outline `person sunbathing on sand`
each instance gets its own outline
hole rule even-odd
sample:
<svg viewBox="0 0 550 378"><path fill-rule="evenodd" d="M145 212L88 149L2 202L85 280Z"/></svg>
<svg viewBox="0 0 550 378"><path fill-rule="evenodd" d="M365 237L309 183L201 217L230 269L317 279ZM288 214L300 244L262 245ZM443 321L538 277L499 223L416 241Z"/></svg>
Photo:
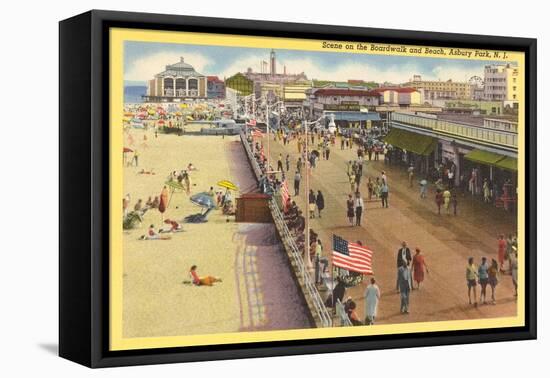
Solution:
<svg viewBox="0 0 550 378"><path fill-rule="evenodd" d="M155 225L151 224L146 235L142 235L140 238L140 240L168 240L171 238L167 236L162 236L154 230L154 226Z"/></svg>
<svg viewBox="0 0 550 378"><path fill-rule="evenodd" d="M177 222L177 221L169 219L167 219L163 222L170 226L163 228L159 230L159 233L178 232L182 232L183 230L182 225Z"/></svg>
<svg viewBox="0 0 550 378"><path fill-rule="evenodd" d="M213 276L209 276L199 277L199 276L196 270L198 266L194 265L190 268L189 274L193 284L197 286L213 286L213 283L217 282L221 282L223 281L219 278Z"/></svg>
<svg viewBox="0 0 550 378"><path fill-rule="evenodd" d="M153 169L151 169L147 171L146 170L142 168L141 171L138 172L138 174L144 174L151 175L155 175L155 173Z"/></svg>

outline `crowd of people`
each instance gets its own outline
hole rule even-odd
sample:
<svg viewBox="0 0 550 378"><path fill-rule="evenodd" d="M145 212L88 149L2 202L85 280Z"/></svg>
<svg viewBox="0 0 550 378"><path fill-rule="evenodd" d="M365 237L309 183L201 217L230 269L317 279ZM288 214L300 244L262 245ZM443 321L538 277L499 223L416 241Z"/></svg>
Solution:
<svg viewBox="0 0 550 378"><path fill-rule="evenodd" d="M491 304L496 304L496 287L501 280L503 275L510 274L514 288L514 296L517 296L518 282L518 264L517 239L511 235L505 240L504 235L500 235L498 239L498 251L497 258L491 258L490 263L487 257L483 256L479 265L476 264L474 257L469 257L466 269L466 279L468 290L468 299L470 305L478 306L478 293L477 286L480 285L479 298L479 303L483 304L487 304L487 286L491 287ZM504 263L506 259L509 265L507 270L504 269Z"/></svg>
<svg viewBox="0 0 550 378"><path fill-rule="evenodd" d="M265 167L266 161L261 143L249 141L258 161L275 192L279 190L287 175L293 172L294 196L299 195L306 166L313 172L321 160L330 160L330 149L340 139L340 149L355 149L358 158L346 162L345 171L350 185L346 203L346 216L350 226L362 226L366 208L365 203L380 201L383 208L388 208L389 187L387 173L382 170L379 175L372 175L367 165L367 161L377 161L383 155L385 163L391 163L393 146L381 143L368 145L357 139L350 136L340 135L336 136L321 132L309 134L306 149L305 136L299 132L286 133L282 129L274 133L274 138L286 146L294 139L299 153L294 170L291 163L289 154L278 154L276 171L271 167ZM410 310L410 300L412 291L421 289L429 271L426 259L420 248L415 248L413 254L404 241L397 254L396 277L396 289L400 297L400 312L407 315ZM313 218L320 217L325 206L325 199L321 191L310 190L306 195L308 209L303 212L293 200L285 210L285 221L296 239L297 244L305 251L305 239L306 217ZM432 177L435 190L435 203L438 214L457 215L459 187L455 183L456 167L453 162L438 168L438 175ZM365 319L358 319L356 302L350 298L343 302L345 312L353 325L374 324L380 296L380 290L375 278L371 277L364 293L365 307ZM517 247L511 252L512 245L518 242L510 236L502 249L499 243L499 250L495 259L498 270L498 277L504 272L502 267L504 259L510 262L509 269L517 295ZM316 262L315 270L316 284L322 284L321 274L329 263L327 258L322 255L323 246L317 234L312 229L309 244L310 259ZM484 304L486 300L486 285L492 286L492 302L496 301L495 288L499 278L494 277L493 270L494 263L489 264L484 257L480 272L476 266L476 274L482 289L480 295ZM416 181L420 187L420 198L428 198L429 179L423 174L418 181L415 167L411 164L406 170L409 187L414 188ZM345 283L337 276L330 298L343 300L346 289ZM475 291L471 281L467 281L469 296ZM361 184L366 186L366 196L362 195ZM482 186L486 192L488 186L485 182ZM270 176L267 172L275 172Z"/></svg>

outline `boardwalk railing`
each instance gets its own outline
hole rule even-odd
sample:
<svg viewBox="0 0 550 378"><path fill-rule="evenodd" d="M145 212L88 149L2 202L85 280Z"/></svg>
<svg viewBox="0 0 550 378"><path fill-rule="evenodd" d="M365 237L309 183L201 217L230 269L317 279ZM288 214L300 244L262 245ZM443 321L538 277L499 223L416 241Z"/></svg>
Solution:
<svg viewBox="0 0 550 378"><path fill-rule="evenodd" d="M316 287L315 283L312 277L292 234L287 226L282 213L273 197L269 201L269 207L276 227L282 239L283 244L289 256L296 275L301 286L311 311L318 325L324 327L332 327L332 317ZM247 154L253 170L258 181L262 175L261 169L253 154L244 132L241 132L241 140Z"/></svg>
<svg viewBox="0 0 550 378"><path fill-rule="evenodd" d="M336 312L340 319L341 325L344 326L353 326L353 325L350 319L345 310L345 308L340 299L337 299L336 308Z"/></svg>

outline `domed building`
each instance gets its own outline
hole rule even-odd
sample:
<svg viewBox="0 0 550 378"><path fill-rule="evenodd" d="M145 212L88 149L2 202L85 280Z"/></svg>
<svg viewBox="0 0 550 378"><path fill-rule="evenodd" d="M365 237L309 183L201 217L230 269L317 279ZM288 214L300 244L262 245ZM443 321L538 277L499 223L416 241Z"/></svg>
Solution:
<svg viewBox="0 0 550 378"><path fill-rule="evenodd" d="M179 62L166 66L164 71L155 75L153 79L148 82L147 94L144 98L146 102L178 102L185 99L198 99L207 98L207 77L197 72L192 65L184 62L184 58L181 57Z"/></svg>

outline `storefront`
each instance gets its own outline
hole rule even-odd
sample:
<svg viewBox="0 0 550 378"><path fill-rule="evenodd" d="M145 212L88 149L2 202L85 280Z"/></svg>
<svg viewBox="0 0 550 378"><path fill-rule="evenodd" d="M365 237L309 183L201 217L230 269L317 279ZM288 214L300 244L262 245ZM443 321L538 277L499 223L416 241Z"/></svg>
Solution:
<svg viewBox="0 0 550 378"><path fill-rule="evenodd" d="M349 111L328 111L324 110L323 115L324 115L328 126L328 121L333 115L335 124L338 128L340 128L368 129L375 126L380 126L382 121L379 114L375 112Z"/></svg>
<svg viewBox="0 0 550 378"><path fill-rule="evenodd" d="M490 193L490 199L497 207L501 207L512 212L515 208L517 193L517 158L505 155L479 149L475 149L464 155L465 178L463 184L464 190L469 192L474 195L484 197L484 184L486 180Z"/></svg>
<svg viewBox="0 0 550 378"><path fill-rule="evenodd" d="M435 138L425 135L415 133L401 129L393 128L384 139L384 142L392 146L390 160L392 163L400 163L407 166L412 165L419 174L428 174L434 167L435 156L437 147L437 141Z"/></svg>

